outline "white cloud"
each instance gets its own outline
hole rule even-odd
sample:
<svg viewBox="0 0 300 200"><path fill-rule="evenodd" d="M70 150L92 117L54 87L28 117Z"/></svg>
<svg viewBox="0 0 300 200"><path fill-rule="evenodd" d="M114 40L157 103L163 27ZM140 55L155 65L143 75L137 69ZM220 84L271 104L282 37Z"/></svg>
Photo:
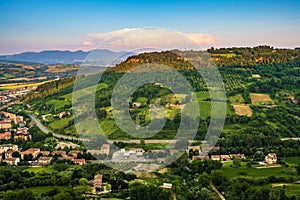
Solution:
<svg viewBox="0 0 300 200"><path fill-rule="evenodd" d="M188 33L188 34L171 31L163 29L153 29L131 28L122 29L110 32L94 34L88 34L87 37L94 42L90 43L99 44L96 48L105 48L113 50L130 50L144 48L172 49L176 48L181 49L197 49L206 48L210 46L215 44L218 39L210 34L204 33Z"/></svg>
<svg viewBox="0 0 300 200"><path fill-rule="evenodd" d="M93 46L94 44L92 42L88 41L83 41L82 45L85 46Z"/></svg>

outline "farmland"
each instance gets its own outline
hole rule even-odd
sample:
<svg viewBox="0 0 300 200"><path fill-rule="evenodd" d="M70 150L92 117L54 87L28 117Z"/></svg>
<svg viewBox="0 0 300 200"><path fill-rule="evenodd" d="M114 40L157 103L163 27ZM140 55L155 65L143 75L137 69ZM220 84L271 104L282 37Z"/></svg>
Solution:
<svg viewBox="0 0 300 200"><path fill-rule="evenodd" d="M14 90L23 88L36 87L45 83L46 82L29 83L31 82L22 82L24 83L20 82L21 83L17 82L19 83L12 83L0 84L0 90Z"/></svg>
<svg viewBox="0 0 300 200"><path fill-rule="evenodd" d="M238 115L243 116L247 116L251 117L252 115L252 110L249 105L232 105L235 110L235 113Z"/></svg>
<svg viewBox="0 0 300 200"><path fill-rule="evenodd" d="M250 93L250 96L252 104L255 105L265 104L269 105L273 103L273 102L269 95L267 94L262 94Z"/></svg>

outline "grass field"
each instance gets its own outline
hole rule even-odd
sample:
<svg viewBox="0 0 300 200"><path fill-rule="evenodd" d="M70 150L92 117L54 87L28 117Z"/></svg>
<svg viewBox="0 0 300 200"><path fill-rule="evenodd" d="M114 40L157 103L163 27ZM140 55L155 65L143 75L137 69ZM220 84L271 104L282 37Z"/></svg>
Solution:
<svg viewBox="0 0 300 200"><path fill-rule="evenodd" d="M262 94L250 93L250 95L251 101L253 105L266 104L272 104L273 101L272 100L268 94Z"/></svg>
<svg viewBox="0 0 300 200"><path fill-rule="evenodd" d="M258 169L254 167L250 168L242 167L237 168L229 167L223 167L221 171L226 177L231 178L236 177L242 174L243 176L258 177L263 177L274 176L278 176L282 175L282 171L285 169L282 167L264 168Z"/></svg>
<svg viewBox="0 0 300 200"><path fill-rule="evenodd" d="M57 120L55 120L51 123L48 124L49 127L54 130L59 129L64 129L65 127L72 118L73 117L67 117Z"/></svg>
<svg viewBox="0 0 300 200"><path fill-rule="evenodd" d="M287 157L283 159L283 161L289 164L291 164L295 165L300 164L300 157Z"/></svg>
<svg viewBox="0 0 300 200"><path fill-rule="evenodd" d="M249 105L232 105L235 110L235 113L238 115L243 116L247 116L251 117L252 115L252 110Z"/></svg>
<svg viewBox="0 0 300 200"><path fill-rule="evenodd" d="M59 100L54 99L47 101L47 103L45 104L49 105L53 105L55 109L55 110L65 107L66 105L70 105L72 103L69 101L63 100Z"/></svg>
<svg viewBox="0 0 300 200"><path fill-rule="evenodd" d="M74 93L76 95L76 99L84 96L88 94L90 94L94 92L93 89L94 91L94 86L91 86L75 92ZM98 91L104 88L107 88L108 86L108 85L104 83L101 83L97 85L96 91ZM67 100L72 101L73 95L73 93L70 93L68 94L61 96Z"/></svg>

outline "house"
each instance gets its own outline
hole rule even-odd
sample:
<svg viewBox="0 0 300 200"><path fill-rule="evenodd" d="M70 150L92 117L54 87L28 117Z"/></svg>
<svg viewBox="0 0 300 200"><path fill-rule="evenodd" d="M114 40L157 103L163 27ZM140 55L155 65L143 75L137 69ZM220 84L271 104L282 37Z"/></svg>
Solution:
<svg viewBox="0 0 300 200"><path fill-rule="evenodd" d="M16 133L14 137L14 140L18 140L19 139L24 140L26 141L31 139L32 138L30 133L28 132L28 128L26 127L18 127L16 131Z"/></svg>
<svg viewBox="0 0 300 200"><path fill-rule="evenodd" d="M0 129L2 129L6 131L10 131L10 130L12 127L11 120L7 119L3 119L5 120L1 120L0 123Z"/></svg>
<svg viewBox="0 0 300 200"><path fill-rule="evenodd" d="M194 156L193 155L192 160L201 159L202 160L209 159L209 156L207 155L200 155L198 156Z"/></svg>
<svg viewBox="0 0 300 200"><path fill-rule="evenodd" d="M221 159L220 155L211 155L211 160L215 160L220 161Z"/></svg>
<svg viewBox="0 0 300 200"><path fill-rule="evenodd" d="M86 161L85 159L73 159L74 164L83 165L87 162Z"/></svg>
<svg viewBox="0 0 300 200"><path fill-rule="evenodd" d="M60 156L65 157L66 156L66 152L61 150L56 150L52 152L52 155L62 155Z"/></svg>
<svg viewBox="0 0 300 200"><path fill-rule="evenodd" d="M13 156L12 155L15 151L11 149L9 149L9 150L5 152L5 158L12 158Z"/></svg>
<svg viewBox="0 0 300 200"><path fill-rule="evenodd" d="M216 146L210 147L212 146L208 147L210 146L205 146L207 147L203 147L201 148L203 153L206 154L207 154L211 151L215 151L219 150L219 147L214 147Z"/></svg>
<svg viewBox="0 0 300 200"><path fill-rule="evenodd" d="M50 164L52 159L54 158L50 157L43 157L45 156L41 157L38 159L38 165L46 165Z"/></svg>
<svg viewBox="0 0 300 200"><path fill-rule="evenodd" d="M19 161L20 163L20 158L7 158L2 161L5 162L10 165L17 165L18 163Z"/></svg>
<svg viewBox="0 0 300 200"><path fill-rule="evenodd" d="M131 104L133 105L131 106L136 107L140 107L141 106L141 102L135 102Z"/></svg>
<svg viewBox="0 0 300 200"><path fill-rule="evenodd" d="M77 157L78 155L78 154L82 153L80 154L84 153L80 150L71 150L68 154L74 157Z"/></svg>
<svg viewBox="0 0 300 200"><path fill-rule="evenodd" d="M12 135L10 131L6 131L8 132L0 133L0 140L7 140L11 139L11 135Z"/></svg>
<svg viewBox="0 0 300 200"><path fill-rule="evenodd" d="M245 159L246 158L244 154L229 154L230 158L232 159L236 158L237 159Z"/></svg>
<svg viewBox="0 0 300 200"><path fill-rule="evenodd" d="M262 77L258 74L254 74L253 73L252 78L258 79Z"/></svg>
<svg viewBox="0 0 300 200"><path fill-rule="evenodd" d="M13 151L18 151L18 145L8 144L2 144L4 145L0 145L0 153L3 153L9 150L10 149L15 150Z"/></svg>
<svg viewBox="0 0 300 200"><path fill-rule="evenodd" d="M163 187L162 185L163 188L171 189L172 188L172 184L170 183L163 183Z"/></svg>
<svg viewBox="0 0 300 200"><path fill-rule="evenodd" d="M101 147L100 152L101 150L101 154L107 154L108 155L110 151L110 145L108 144L103 144Z"/></svg>
<svg viewBox="0 0 300 200"><path fill-rule="evenodd" d="M264 161L268 164L276 164L277 162L277 157L276 153L269 153L266 157L265 155L265 160Z"/></svg>
<svg viewBox="0 0 300 200"><path fill-rule="evenodd" d="M63 157L58 157L58 160L67 160L72 161L77 158L74 157L72 156L65 156Z"/></svg>
<svg viewBox="0 0 300 200"><path fill-rule="evenodd" d="M94 193L101 192L103 189L103 176L100 174L95 174L94 177L93 181L92 179L90 183L92 187L92 192Z"/></svg>
<svg viewBox="0 0 300 200"><path fill-rule="evenodd" d="M18 124L19 122L24 120L23 116L18 116L14 114L7 112L2 111L1 113L7 118L10 118L8 119L13 120L15 124Z"/></svg>
<svg viewBox="0 0 300 200"><path fill-rule="evenodd" d="M40 150L39 155L46 156L50 155L50 151L41 151Z"/></svg>
<svg viewBox="0 0 300 200"><path fill-rule="evenodd" d="M145 152L143 148L130 148L129 153L132 154L136 154L136 156L142 156L144 152Z"/></svg>
<svg viewBox="0 0 300 200"><path fill-rule="evenodd" d="M221 162L222 161L226 161L231 160L231 157L228 155L220 155Z"/></svg>
<svg viewBox="0 0 300 200"><path fill-rule="evenodd" d="M199 146L188 146L188 153L191 151L198 151L199 156L201 152L200 144Z"/></svg>
<svg viewBox="0 0 300 200"><path fill-rule="evenodd" d="M40 151L40 148L31 148L25 151L20 153L21 155L21 159L24 159L25 154L26 155L30 155L30 154L34 157L32 158L36 158L38 155Z"/></svg>

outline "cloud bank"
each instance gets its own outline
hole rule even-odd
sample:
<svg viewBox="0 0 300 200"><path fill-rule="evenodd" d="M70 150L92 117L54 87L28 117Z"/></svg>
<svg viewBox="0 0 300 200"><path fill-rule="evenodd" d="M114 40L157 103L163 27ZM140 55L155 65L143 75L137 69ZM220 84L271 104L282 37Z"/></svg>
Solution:
<svg viewBox="0 0 300 200"><path fill-rule="evenodd" d="M110 32L93 34L87 34L87 40L84 41L85 46L90 46L94 48L104 48L112 50L122 50L126 51L136 49L147 48L170 49L204 49L208 47L212 46L220 40L218 38L212 35L205 33L180 33L163 29L153 29L131 28L122 29ZM92 44L98 44L97 46Z"/></svg>

